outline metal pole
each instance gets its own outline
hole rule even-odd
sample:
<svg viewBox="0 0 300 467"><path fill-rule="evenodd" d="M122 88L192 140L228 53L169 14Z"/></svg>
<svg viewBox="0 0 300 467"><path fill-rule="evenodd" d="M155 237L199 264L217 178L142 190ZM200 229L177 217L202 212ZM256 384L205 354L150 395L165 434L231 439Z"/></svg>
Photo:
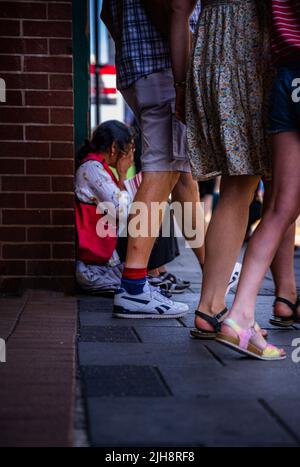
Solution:
<svg viewBox="0 0 300 467"><path fill-rule="evenodd" d="M99 6L98 8L99 3L98 0L94 0L94 10L95 16L94 20L95 28L95 59L96 63L95 64L95 90L96 94L95 98L96 112L96 126L98 126L100 122L100 97L99 74L99 66L98 68L99 60L99 20L98 16L99 12Z"/></svg>

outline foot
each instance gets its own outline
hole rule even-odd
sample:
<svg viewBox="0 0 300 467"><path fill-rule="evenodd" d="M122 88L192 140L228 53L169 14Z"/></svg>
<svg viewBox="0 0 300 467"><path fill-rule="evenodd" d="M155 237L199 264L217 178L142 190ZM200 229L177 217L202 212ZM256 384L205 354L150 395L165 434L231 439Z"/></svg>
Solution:
<svg viewBox="0 0 300 467"><path fill-rule="evenodd" d="M201 330L201 331L214 332L216 331L213 325L204 319L197 315L195 317L195 328ZM225 312L223 316L219 318L219 321L221 324L226 317L228 315ZM215 315L210 313L206 313L206 315L212 318L213 318L219 314L217 314ZM225 311L225 306L224 309Z"/></svg>
<svg viewBox="0 0 300 467"><path fill-rule="evenodd" d="M286 304L279 301L275 301L274 306L274 316L279 317L288 318L293 317L293 313L292 312L291 307ZM297 301L297 296L296 294L290 295L285 296L287 295L277 294L281 297L283 297L290 301L294 305ZM300 301L299 304L296 310L297 310L298 321L300 321Z"/></svg>
<svg viewBox="0 0 300 467"><path fill-rule="evenodd" d="M262 333L256 330L256 324L246 326L243 322L243 326L237 321L230 318L227 318L222 325L221 331L217 336L217 341L229 346L242 353L264 360L281 360L287 357L284 349L280 349L271 344L267 343L262 334Z"/></svg>
<svg viewBox="0 0 300 467"><path fill-rule="evenodd" d="M196 329L200 329L204 331L212 332L214 331L214 327L209 323L202 318L196 315L195 320L195 327ZM256 322L255 324L256 330L261 333L261 335L265 338L269 337L268 336L268 332L260 327ZM228 314L227 312L220 320L220 322L223 322L226 318ZM213 317L215 315L209 314L209 316Z"/></svg>
<svg viewBox="0 0 300 467"><path fill-rule="evenodd" d="M115 295L114 302L113 316L120 318L176 318L183 317L188 312L189 308L185 303L175 302L166 297L159 289L150 285L146 282L142 294L134 295L128 293L123 289L119 289Z"/></svg>
<svg viewBox="0 0 300 467"><path fill-rule="evenodd" d="M183 291L190 287L191 284L190 281L186 281L179 278L173 274L166 272L160 274L161 284L166 286L167 290L171 292L172 293L183 293Z"/></svg>

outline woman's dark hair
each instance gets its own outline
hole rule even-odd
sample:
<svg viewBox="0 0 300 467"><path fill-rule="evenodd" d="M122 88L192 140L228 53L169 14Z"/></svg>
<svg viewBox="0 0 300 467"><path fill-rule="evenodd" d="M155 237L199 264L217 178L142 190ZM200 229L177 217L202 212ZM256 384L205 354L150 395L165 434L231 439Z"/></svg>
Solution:
<svg viewBox="0 0 300 467"><path fill-rule="evenodd" d="M83 159L90 153L96 153L107 152L111 147L113 143L115 143L119 151L124 151L128 145L132 142L135 137L135 133L134 129L116 120L111 120L103 123L96 128L93 133L91 140L86 139L83 145L79 150L77 156L77 164Z"/></svg>

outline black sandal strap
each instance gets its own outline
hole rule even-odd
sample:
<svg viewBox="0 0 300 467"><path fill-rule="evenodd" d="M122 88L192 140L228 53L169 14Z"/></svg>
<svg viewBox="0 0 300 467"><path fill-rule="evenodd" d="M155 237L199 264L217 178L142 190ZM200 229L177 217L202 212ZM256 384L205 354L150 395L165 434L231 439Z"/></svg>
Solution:
<svg viewBox="0 0 300 467"><path fill-rule="evenodd" d="M299 296L294 304L290 301L282 297L276 297L274 302L273 305L274 308L277 302L282 303L283 303L288 306L291 310L293 315L284 317L279 317L274 314L274 318L279 320L283 322L288 321L295 320L293 321L298 321L298 316L297 309L300 304L300 300Z"/></svg>
<svg viewBox="0 0 300 467"><path fill-rule="evenodd" d="M210 316L198 310L195 311L195 315L201 318L211 325L216 330L214 331L219 332L221 329L221 324L220 319L227 313L228 309L226 308L220 312L220 313L215 316Z"/></svg>
<svg viewBox="0 0 300 467"><path fill-rule="evenodd" d="M286 305L294 312L297 305L286 299L282 297L276 297L273 304L273 306L274 308L277 302L282 303Z"/></svg>

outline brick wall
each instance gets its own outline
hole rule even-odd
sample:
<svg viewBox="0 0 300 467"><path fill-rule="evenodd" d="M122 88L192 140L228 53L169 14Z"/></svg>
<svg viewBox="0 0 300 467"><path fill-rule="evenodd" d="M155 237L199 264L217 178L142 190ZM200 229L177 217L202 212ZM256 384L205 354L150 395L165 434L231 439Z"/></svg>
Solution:
<svg viewBox="0 0 300 467"><path fill-rule="evenodd" d="M0 77L6 81L6 103L0 103L0 292L17 292L27 287L50 288L70 290L73 284L74 264L73 173L74 167L73 126L72 24L72 1L4 1L0 0Z"/></svg>

